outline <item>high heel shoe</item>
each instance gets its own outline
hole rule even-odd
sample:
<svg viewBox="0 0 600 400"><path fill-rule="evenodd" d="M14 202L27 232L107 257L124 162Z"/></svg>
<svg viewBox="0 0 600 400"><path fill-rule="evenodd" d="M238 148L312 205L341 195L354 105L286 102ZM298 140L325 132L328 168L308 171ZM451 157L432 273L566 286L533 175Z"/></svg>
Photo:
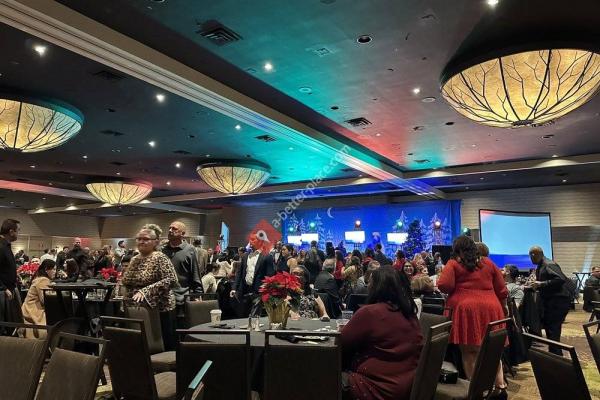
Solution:
<svg viewBox="0 0 600 400"><path fill-rule="evenodd" d="M506 387L502 388L495 388L492 392L488 398L488 399L501 400L507 400L508 398Z"/></svg>

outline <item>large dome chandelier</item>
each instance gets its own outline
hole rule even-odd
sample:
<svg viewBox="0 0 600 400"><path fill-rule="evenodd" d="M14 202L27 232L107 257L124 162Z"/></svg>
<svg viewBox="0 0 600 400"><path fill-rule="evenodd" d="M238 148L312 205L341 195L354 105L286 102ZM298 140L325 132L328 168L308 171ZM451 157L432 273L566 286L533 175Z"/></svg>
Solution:
<svg viewBox="0 0 600 400"><path fill-rule="evenodd" d="M10 94L0 94L0 148L22 152L37 152L47 150L59 146L74 136L81 130L84 120L82 114L73 107L63 104L29 97Z"/></svg>
<svg viewBox="0 0 600 400"><path fill-rule="evenodd" d="M201 178L210 186L220 192L233 195L247 193L263 185L270 176L270 169L268 165L256 161L244 160L240 161L236 160L224 160L201 164L197 167L197 171Z"/></svg>
<svg viewBox="0 0 600 400"><path fill-rule="evenodd" d="M152 192L152 186L150 183L142 182L109 181L107 182L93 182L86 185L87 190L95 197L102 202L113 205L125 205L138 203L147 197Z"/></svg>
<svg viewBox="0 0 600 400"><path fill-rule="evenodd" d="M506 0L481 21L466 39L443 71L441 79L441 91L447 102L462 115L481 124L498 127L538 126L548 124L581 106L593 97L600 87L600 48L598 28L584 16L599 9L598 4L587 0L577 0L570 6L556 9L543 0L520 1Z"/></svg>

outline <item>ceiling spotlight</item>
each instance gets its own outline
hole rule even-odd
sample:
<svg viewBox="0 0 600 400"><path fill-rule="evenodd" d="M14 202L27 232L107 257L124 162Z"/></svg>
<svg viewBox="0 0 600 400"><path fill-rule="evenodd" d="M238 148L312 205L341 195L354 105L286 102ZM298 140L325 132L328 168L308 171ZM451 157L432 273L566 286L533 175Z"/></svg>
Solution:
<svg viewBox="0 0 600 400"><path fill-rule="evenodd" d="M240 129L241 131L241 127L242 128L240 124L236 124L238 125L235 125L235 129L239 131Z"/></svg>
<svg viewBox="0 0 600 400"><path fill-rule="evenodd" d="M36 168L36 165L30 165L30 168Z"/></svg>
<svg viewBox="0 0 600 400"><path fill-rule="evenodd" d="M293 147L289 147L290 152L291 151L295 149Z"/></svg>
<svg viewBox="0 0 600 400"><path fill-rule="evenodd" d="M47 49L47 47L42 45L35 45L33 49L40 55L38 56L44 56L45 53Z"/></svg>
<svg viewBox="0 0 600 400"><path fill-rule="evenodd" d="M121 175L121 173L120 172L116 172L116 175Z"/></svg>
<svg viewBox="0 0 600 400"><path fill-rule="evenodd" d="M51 182L48 183L49 186L53 186L53 183Z"/></svg>
<svg viewBox="0 0 600 400"><path fill-rule="evenodd" d="M566 183L567 181L567 179L563 179L562 182L562 183Z"/></svg>
<svg viewBox="0 0 600 400"><path fill-rule="evenodd" d="M433 225L434 225L434 229L440 229L442 224L441 221L437 220L436 220Z"/></svg>
<svg viewBox="0 0 600 400"><path fill-rule="evenodd" d="M418 95L421 91L422 90L418 87L417 87L413 89L412 90L413 94Z"/></svg>
<svg viewBox="0 0 600 400"><path fill-rule="evenodd" d="M172 184L170 183L172 182L168 181L165 183L169 186Z"/></svg>
<svg viewBox="0 0 600 400"><path fill-rule="evenodd" d="M148 145L151 147L155 147L156 144L155 141L151 141L147 143L149 144Z"/></svg>
<svg viewBox="0 0 600 400"><path fill-rule="evenodd" d="M436 98L434 97L426 97L421 100L424 103L432 103L436 101Z"/></svg>
<svg viewBox="0 0 600 400"><path fill-rule="evenodd" d="M83 155L82 158L84 159L88 159L88 156L87 155Z"/></svg>
<svg viewBox="0 0 600 400"><path fill-rule="evenodd" d="M355 229L360 229L361 225L361 220L356 220L354 224Z"/></svg>
<svg viewBox="0 0 600 400"><path fill-rule="evenodd" d="M375 136L380 137L381 135L381 133L376 133Z"/></svg>
<svg viewBox="0 0 600 400"><path fill-rule="evenodd" d="M372 37L368 35L362 35L357 38L357 42L360 44L366 44L371 42L372 41Z"/></svg>
<svg viewBox="0 0 600 400"><path fill-rule="evenodd" d="M273 66L270 62L266 62L263 67L265 71L270 72L273 70Z"/></svg>
<svg viewBox="0 0 600 400"><path fill-rule="evenodd" d="M557 154L553 154L552 157L552 158L556 158L559 156Z"/></svg>
<svg viewBox="0 0 600 400"><path fill-rule="evenodd" d="M313 93L312 92L312 88L308 87L301 87L298 89L300 93L309 94Z"/></svg>
<svg viewBox="0 0 600 400"><path fill-rule="evenodd" d="M212 156L210 154L206 154L205 157L209 158Z"/></svg>
<svg viewBox="0 0 600 400"><path fill-rule="evenodd" d="M156 100L161 103L164 102L165 98L165 95L163 94L156 94Z"/></svg>
<svg viewBox="0 0 600 400"><path fill-rule="evenodd" d="M472 145L470 146L474 148L478 146L476 144L472 144Z"/></svg>
<svg viewBox="0 0 600 400"><path fill-rule="evenodd" d="M176 163L175 166L177 168L181 168L181 163Z"/></svg>
<svg viewBox="0 0 600 400"><path fill-rule="evenodd" d="M486 0L486 2L489 6L494 7L499 3L499 0Z"/></svg>

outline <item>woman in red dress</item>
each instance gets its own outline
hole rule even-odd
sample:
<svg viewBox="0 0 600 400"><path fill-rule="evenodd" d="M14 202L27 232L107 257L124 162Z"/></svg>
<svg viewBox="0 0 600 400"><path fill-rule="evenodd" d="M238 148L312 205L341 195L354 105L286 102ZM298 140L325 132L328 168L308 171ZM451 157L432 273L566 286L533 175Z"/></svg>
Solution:
<svg viewBox="0 0 600 400"><path fill-rule="evenodd" d="M503 319L507 313L506 302L508 294L501 272L488 257L479 257L476 245L472 239L466 236L460 236L453 242L453 252L456 259L449 260L437 281L439 290L449 295L447 305L452 311L453 326L451 331L450 342L460 346L465 371L467 378L471 379L480 347L486 332L487 326L490 322ZM501 393L499 397L504 397L506 386L500 365L495 384L497 392Z"/></svg>
<svg viewBox="0 0 600 400"><path fill-rule="evenodd" d="M404 267L406 261L404 252L402 250L398 250L395 256L395 260L393 264L393 267L397 270L401 271Z"/></svg>
<svg viewBox="0 0 600 400"><path fill-rule="evenodd" d="M408 281L406 277L388 265L375 270L369 283L367 304L358 309L341 332L341 343L345 361L350 361L350 372L343 373L344 398L367 400L392 400L409 398L415 372L422 346L422 336L416 314L416 306L412 298Z"/></svg>

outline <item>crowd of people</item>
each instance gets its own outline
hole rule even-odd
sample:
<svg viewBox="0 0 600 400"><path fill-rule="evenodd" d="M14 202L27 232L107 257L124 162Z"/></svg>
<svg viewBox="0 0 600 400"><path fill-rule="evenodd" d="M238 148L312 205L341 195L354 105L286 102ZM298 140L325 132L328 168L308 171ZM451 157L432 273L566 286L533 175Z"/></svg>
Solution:
<svg viewBox="0 0 600 400"><path fill-rule="evenodd" d="M261 251L257 235L251 235L248 248L241 247L234 252L205 250L199 240L189 243L185 240L187 226L178 220L170 224L166 238L162 238L162 228L152 224L142 227L136 235L137 250L127 250L123 241L114 250L107 246L95 252L81 246L81 239L75 238L73 246L56 253L45 251L22 306L18 293L17 262L25 262L26 256L19 252L13 256L10 245L19 233L19 221L5 220L0 229L0 321L23 320L31 324L45 324L42 290L48 288L54 279L77 280L95 276L106 267L120 271L119 282L125 302L142 303L159 311L165 348L172 351L176 344L177 315L183 306L185 295L191 293L212 293L227 286L226 299L237 306L238 318L257 312L255 299L263 279L279 272L288 272L299 278L303 289L299 308L293 318L336 318L347 308L353 294L367 294L365 304L357 310L340 334L346 369L343 379L344 393L354 399L405 398L409 392L423 340L419 327L415 299L422 295L443 298L453 323L450 342L460 347L465 372L468 378L472 376L478 354L488 323L502 319L507 315L507 300L512 298L518 304L523 302L523 289L539 291L543 309L542 323L549 338L560 341L560 326L568 312L569 292L564 275L557 264L545 257L540 247L530 249L530 258L535 268L524 286L519 279L519 270L511 264L499 269L489 257L487 246L463 235L454 240L451 258L444 263L439 253L433 254L425 251L409 255L398 249L393 260L383 254L381 244L372 249L347 251L342 244L335 247L329 242L323 251L315 241L305 250L279 241L269 253ZM506 384L499 364L493 398L506 398Z"/></svg>

